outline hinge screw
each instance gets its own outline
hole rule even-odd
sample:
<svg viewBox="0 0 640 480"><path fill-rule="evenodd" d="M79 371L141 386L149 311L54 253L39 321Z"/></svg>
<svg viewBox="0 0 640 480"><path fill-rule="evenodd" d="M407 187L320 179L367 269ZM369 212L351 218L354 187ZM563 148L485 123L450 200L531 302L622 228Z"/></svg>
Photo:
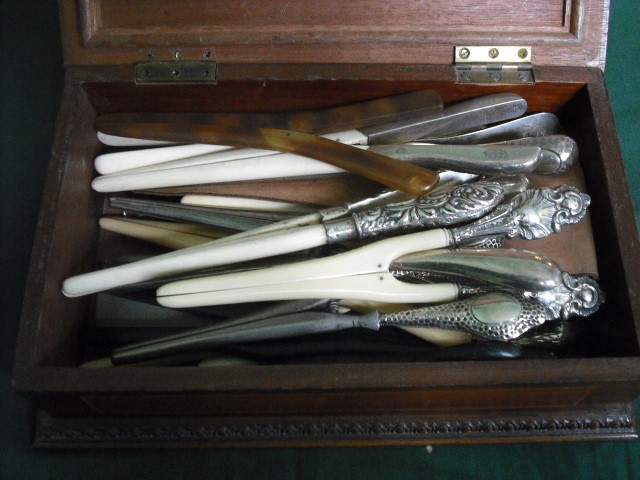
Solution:
<svg viewBox="0 0 640 480"><path fill-rule="evenodd" d="M470 54L470 52L468 48L461 48L459 52L459 56L461 59L465 59L469 58Z"/></svg>
<svg viewBox="0 0 640 480"><path fill-rule="evenodd" d="M488 53L490 58L494 59L498 57L499 53L499 50L496 48L491 48Z"/></svg>
<svg viewBox="0 0 640 480"><path fill-rule="evenodd" d="M522 48L518 50L518 54L519 58L523 59L527 57L528 55L528 51L526 48Z"/></svg>
<svg viewBox="0 0 640 480"><path fill-rule="evenodd" d="M531 78L529 74L525 72L521 72L518 76L519 81L523 83L531 81Z"/></svg>
<svg viewBox="0 0 640 480"><path fill-rule="evenodd" d="M182 52L180 51L175 51L174 54L174 58L177 60L181 60L182 58Z"/></svg>

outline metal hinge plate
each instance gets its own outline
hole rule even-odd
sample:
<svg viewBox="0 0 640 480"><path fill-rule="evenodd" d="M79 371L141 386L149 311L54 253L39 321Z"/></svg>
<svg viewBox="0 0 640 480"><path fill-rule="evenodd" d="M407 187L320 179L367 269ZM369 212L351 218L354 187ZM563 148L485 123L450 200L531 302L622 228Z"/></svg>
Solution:
<svg viewBox="0 0 640 480"><path fill-rule="evenodd" d="M216 80L216 62L210 61L158 61L154 62L145 62L137 64L135 68L135 77L136 83L147 84L190 83L214 83Z"/></svg>
<svg viewBox="0 0 640 480"><path fill-rule="evenodd" d="M455 61L457 80L460 83L505 84L531 84L535 83L531 59L532 52L531 47L515 46L456 46L455 51Z"/></svg>

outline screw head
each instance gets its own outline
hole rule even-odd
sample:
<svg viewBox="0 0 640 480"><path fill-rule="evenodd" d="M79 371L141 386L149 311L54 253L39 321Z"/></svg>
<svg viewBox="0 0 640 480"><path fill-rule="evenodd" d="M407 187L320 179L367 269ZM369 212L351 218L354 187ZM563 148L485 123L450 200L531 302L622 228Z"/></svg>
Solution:
<svg viewBox="0 0 640 480"><path fill-rule="evenodd" d="M461 48L459 52L459 56L461 59L465 59L469 58L470 54L470 52L468 48Z"/></svg>
<svg viewBox="0 0 640 480"><path fill-rule="evenodd" d="M528 55L528 51L526 48L522 48L518 50L518 57L522 59L526 58Z"/></svg>
<svg viewBox="0 0 640 480"><path fill-rule="evenodd" d="M499 54L499 50L496 48L491 48L488 53L490 58L495 59L493 58L497 58Z"/></svg>
<svg viewBox="0 0 640 480"><path fill-rule="evenodd" d="M182 59L182 52L180 51L175 51L174 53L174 57L177 61L178 60Z"/></svg>

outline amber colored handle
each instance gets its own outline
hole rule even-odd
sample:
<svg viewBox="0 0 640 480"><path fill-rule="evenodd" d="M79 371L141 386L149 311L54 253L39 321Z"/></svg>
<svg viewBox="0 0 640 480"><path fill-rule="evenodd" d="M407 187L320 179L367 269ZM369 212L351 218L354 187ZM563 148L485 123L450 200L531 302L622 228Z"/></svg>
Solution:
<svg viewBox="0 0 640 480"><path fill-rule="evenodd" d="M410 118L436 116L443 111L443 102L439 95L430 89L384 97L343 106L302 111L265 113L215 113L193 112L152 112L111 114L110 118L123 122L186 123L247 127L276 128L318 134L369 127L401 121Z"/></svg>
<svg viewBox="0 0 640 480"><path fill-rule="evenodd" d="M294 153L327 163L395 189L401 190L413 195L424 195L436 185L438 176L436 172L372 152L343 144L314 135L289 130L249 127L232 127L213 125L178 123L163 123L141 122L123 123L117 118L101 117L96 120L96 126L98 130L111 135L186 143L221 144L231 146L268 149Z"/></svg>

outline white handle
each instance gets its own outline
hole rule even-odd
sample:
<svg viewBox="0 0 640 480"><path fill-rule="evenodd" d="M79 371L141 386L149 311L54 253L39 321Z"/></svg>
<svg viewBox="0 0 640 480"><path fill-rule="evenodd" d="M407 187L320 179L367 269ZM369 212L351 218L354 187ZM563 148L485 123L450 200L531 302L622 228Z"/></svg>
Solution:
<svg viewBox="0 0 640 480"><path fill-rule="evenodd" d="M282 231L292 228L302 227L312 225L316 225L321 222L322 216L318 213L311 213L309 214L272 223L246 231L236 233L232 235L217 240L218 243L236 242L237 241L243 239L262 237L269 235L275 232Z"/></svg>
<svg viewBox="0 0 640 480"><path fill-rule="evenodd" d="M323 245L326 241L326 234L323 226L317 225L304 228L292 233L287 232L274 235L267 241L253 241L249 239L245 241L223 244L210 243L161 255L129 264L88 273L69 278L63 282L62 290L65 296L74 297L90 294L126 285L193 271L299 251Z"/></svg>
<svg viewBox="0 0 640 480"><path fill-rule="evenodd" d="M287 212L303 214L315 212L319 209L313 206L295 203L240 197L212 195L187 195L181 198L181 204L196 206L205 206L217 208L247 210L255 211L278 212Z"/></svg>
<svg viewBox="0 0 640 480"><path fill-rule="evenodd" d="M214 183L223 183L274 178L284 178L309 175L318 175L336 173L345 171L334 166L302 156L291 154L277 154L216 163L188 166L176 168L108 175L98 177L92 181L92 188L99 192L115 192Z"/></svg>
<svg viewBox="0 0 640 480"><path fill-rule="evenodd" d="M210 242L214 239L219 238L225 235L222 231L217 232L204 230L195 225L177 224L172 222L154 221L145 221L122 218L103 217L99 220L99 224L102 229L115 233L146 241L173 249L181 249L195 246Z"/></svg>
<svg viewBox="0 0 640 480"><path fill-rule="evenodd" d="M411 234L379 241L351 251L327 257L288 264L258 270L211 276L169 283L158 290L157 295L163 297L190 294L196 292L207 292L245 288L249 289L271 285L279 285L298 282L306 282L316 279L336 279L340 277L353 277L359 275L388 272L388 267L392 260L409 253L446 247L448 243L448 233L440 229ZM251 237L240 244L250 245L252 241ZM280 235L286 236L286 232Z"/></svg>
<svg viewBox="0 0 640 480"><path fill-rule="evenodd" d="M104 154L97 156L94 162L94 166L99 173L103 175L116 173L128 170L160 164L181 159L227 150L231 147L197 144L190 145L176 145L161 147L133 150L122 151Z"/></svg>
<svg viewBox="0 0 640 480"><path fill-rule="evenodd" d="M244 149L228 148L225 150L182 158L173 159L168 161L119 172L124 175L147 172L161 171L201 165L214 164L256 157L266 157L278 154L279 152L271 150L242 148Z"/></svg>
<svg viewBox="0 0 640 480"><path fill-rule="evenodd" d="M127 167L126 162L123 168L116 167L112 168L107 164L118 163L112 159L122 157L127 158L148 157L143 151L121 152L102 155L98 158L105 156L106 160L101 159L96 168L100 174L104 175L118 171L150 165L158 163L181 159L201 154L226 150L231 147L220 145L174 145L170 142L123 137L98 132L98 138L103 144L116 147L142 147L147 146L170 145L165 152L156 152L164 159L150 163L141 163L140 165ZM365 145L368 137L358 130L348 130L341 132L330 133L321 136L330 140L351 145ZM228 159L247 158L262 155L271 155L278 152L251 148L233 148L237 155ZM208 150L197 151L207 146ZM190 154L191 148L195 152ZM182 150L187 151L185 155Z"/></svg>
<svg viewBox="0 0 640 480"><path fill-rule="evenodd" d="M469 343L472 339L472 335L468 333L452 330L447 330L434 328L408 327L399 327L404 330L421 339L436 345L444 347Z"/></svg>
<svg viewBox="0 0 640 480"><path fill-rule="evenodd" d="M389 273L373 273L358 276L311 280L298 282L290 282L274 285L253 286L245 288L229 289L171 296L162 296L159 290L157 300L161 306L173 308L184 308L247 302L323 298L341 298L392 303L427 303L448 302L457 299L457 288L452 284L434 284L430 285L405 283L397 280Z"/></svg>
<svg viewBox="0 0 640 480"><path fill-rule="evenodd" d="M169 145L173 143L173 142L133 138L117 136L98 132L97 135L98 140L105 145L117 147L133 147L150 146Z"/></svg>

